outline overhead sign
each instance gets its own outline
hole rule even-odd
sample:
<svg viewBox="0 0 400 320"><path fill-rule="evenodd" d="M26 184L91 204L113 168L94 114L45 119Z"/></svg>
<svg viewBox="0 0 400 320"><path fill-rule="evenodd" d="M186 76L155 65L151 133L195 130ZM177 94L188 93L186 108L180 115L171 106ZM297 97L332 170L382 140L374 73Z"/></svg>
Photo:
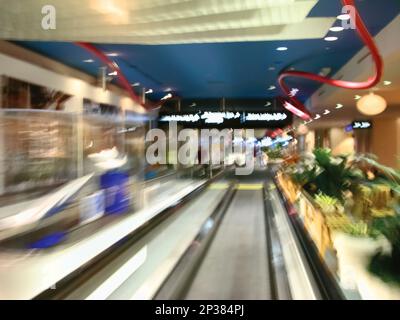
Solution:
<svg viewBox="0 0 400 320"><path fill-rule="evenodd" d="M191 123L189 122L195 123L199 121L200 120L200 116L197 114L183 114L181 115L169 115L161 116L159 120L161 122L184 122Z"/></svg>
<svg viewBox="0 0 400 320"><path fill-rule="evenodd" d="M167 100L163 105L163 110L171 110L172 113L178 110L183 113L193 113L197 111L209 111L211 112L222 111L243 112L241 111L254 112L274 111L277 109L282 109L280 103L274 99L221 99L223 98L205 99L201 98L197 99L193 99L187 98L188 99L176 100Z"/></svg>
<svg viewBox="0 0 400 320"><path fill-rule="evenodd" d="M265 121L269 122L274 121L279 121L284 120L288 118L288 116L286 113L280 112L275 112L273 113L249 113L245 115L245 121Z"/></svg>
<svg viewBox="0 0 400 320"><path fill-rule="evenodd" d="M352 123L352 127L355 131L355 129L368 129L372 127L372 123L369 121L355 121Z"/></svg>
<svg viewBox="0 0 400 320"><path fill-rule="evenodd" d="M168 114L160 115L159 122L163 123L175 121L186 127L216 127L239 128L265 128L271 127L276 128L285 126L292 123L292 117L290 113L284 111L268 112L219 112L201 111L196 113Z"/></svg>

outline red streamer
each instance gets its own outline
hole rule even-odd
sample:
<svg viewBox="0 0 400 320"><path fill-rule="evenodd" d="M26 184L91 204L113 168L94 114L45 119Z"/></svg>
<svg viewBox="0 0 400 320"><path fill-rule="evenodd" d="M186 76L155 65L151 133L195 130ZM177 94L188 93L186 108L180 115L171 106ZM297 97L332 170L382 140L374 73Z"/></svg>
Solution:
<svg viewBox="0 0 400 320"><path fill-rule="evenodd" d="M287 96L287 99L281 98L285 108L296 115L305 120L311 120L311 114L303 104L293 96L290 95L290 90L284 81L285 78L290 77L298 77L307 79L346 89L367 89L372 87L379 83L382 76L383 68L383 61L378 49L373 39L356 8L353 0L342 0L343 5L350 5L354 7L355 13L355 23L357 32L364 44L369 48L375 67L375 74L367 80L363 82L356 82L337 80L307 72L301 71L285 71L281 72L278 79L280 86Z"/></svg>
<svg viewBox="0 0 400 320"><path fill-rule="evenodd" d="M141 97L136 94L131 85L122 72L118 65L100 50L93 45L85 42L75 42L75 44L83 48L95 56L99 59L109 68L117 73L117 78L120 84L128 93L131 99L135 102L141 105L147 109L152 109L160 107L163 104L161 103L154 104L149 102L143 103Z"/></svg>

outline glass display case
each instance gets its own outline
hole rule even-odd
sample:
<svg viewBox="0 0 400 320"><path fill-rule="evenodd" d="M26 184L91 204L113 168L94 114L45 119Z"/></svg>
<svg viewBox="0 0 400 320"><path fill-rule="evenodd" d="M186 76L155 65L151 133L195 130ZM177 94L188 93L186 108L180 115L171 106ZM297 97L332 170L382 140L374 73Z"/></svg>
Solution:
<svg viewBox="0 0 400 320"><path fill-rule="evenodd" d="M145 120L132 113L128 114L120 110L116 111L108 106L107 112L93 113L72 113L61 111L22 109L0 109L0 143L2 158L0 164L0 240L2 247L25 248L40 248L54 245L69 235L71 231L98 219L113 220L112 215L133 213L142 207L142 195L144 175Z"/></svg>
<svg viewBox="0 0 400 320"><path fill-rule="evenodd" d="M10 197L15 201L13 197L18 195L18 199L24 194L45 192L68 181L78 177L77 166L77 129L75 124L76 116L70 113L40 110L18 109L0 109L0 130L2 165L0 180L0 205L4 205Z"/></svg>

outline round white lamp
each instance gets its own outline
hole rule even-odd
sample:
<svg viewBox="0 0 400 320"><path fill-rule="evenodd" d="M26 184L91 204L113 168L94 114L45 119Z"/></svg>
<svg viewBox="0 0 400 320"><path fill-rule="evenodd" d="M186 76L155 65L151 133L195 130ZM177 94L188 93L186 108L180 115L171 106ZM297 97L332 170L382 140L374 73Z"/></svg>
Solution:
<svg viewBox="0 0 400 320"><path fill-rule="evenodd" d="M386 109L387 105L387 104L386 100L382 97L371 92L367 95L363 96L360 100L357 101L357 109L363 114L371 116L377 115L381 113Z"/></svg>

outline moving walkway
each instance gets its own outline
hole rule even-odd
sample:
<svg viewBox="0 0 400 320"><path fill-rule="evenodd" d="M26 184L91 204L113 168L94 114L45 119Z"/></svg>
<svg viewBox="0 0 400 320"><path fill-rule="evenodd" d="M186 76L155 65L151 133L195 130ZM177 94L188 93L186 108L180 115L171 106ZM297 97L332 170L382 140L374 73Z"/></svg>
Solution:
<svg viewBox="0 0 400 320"><path fill-rule="evenodd" d="M103 245L103 250L90 254L90 259L81 259L81 264L45 283L38 287L39 278L35 279L29 277L39 277L39 273L29 275L26 281L31 288L28 292L22 288L12 288L12 283L7 283L13 294L3 298L68 299L216 299L253 299L258 300L281 299L315 299L328 298L324 286L294 228L282 198L269 171L261 170L250 176L239 177L227 170L207 181L187 182L185 192L170 191L162 206L157 209L148 208L152 213L143 218L146 212L140 212L124 217L107 232L107 228L96 233L93 226L83 240L33 255L36 269L52 270L51 265L42 265L58 259L69 265L73 264L68 258L79 260L78 253L72 254L73 250L83 246L81 242ZM105 233L115 240L104 246ZM136 216L136 226L132 224Z"/></svg>

